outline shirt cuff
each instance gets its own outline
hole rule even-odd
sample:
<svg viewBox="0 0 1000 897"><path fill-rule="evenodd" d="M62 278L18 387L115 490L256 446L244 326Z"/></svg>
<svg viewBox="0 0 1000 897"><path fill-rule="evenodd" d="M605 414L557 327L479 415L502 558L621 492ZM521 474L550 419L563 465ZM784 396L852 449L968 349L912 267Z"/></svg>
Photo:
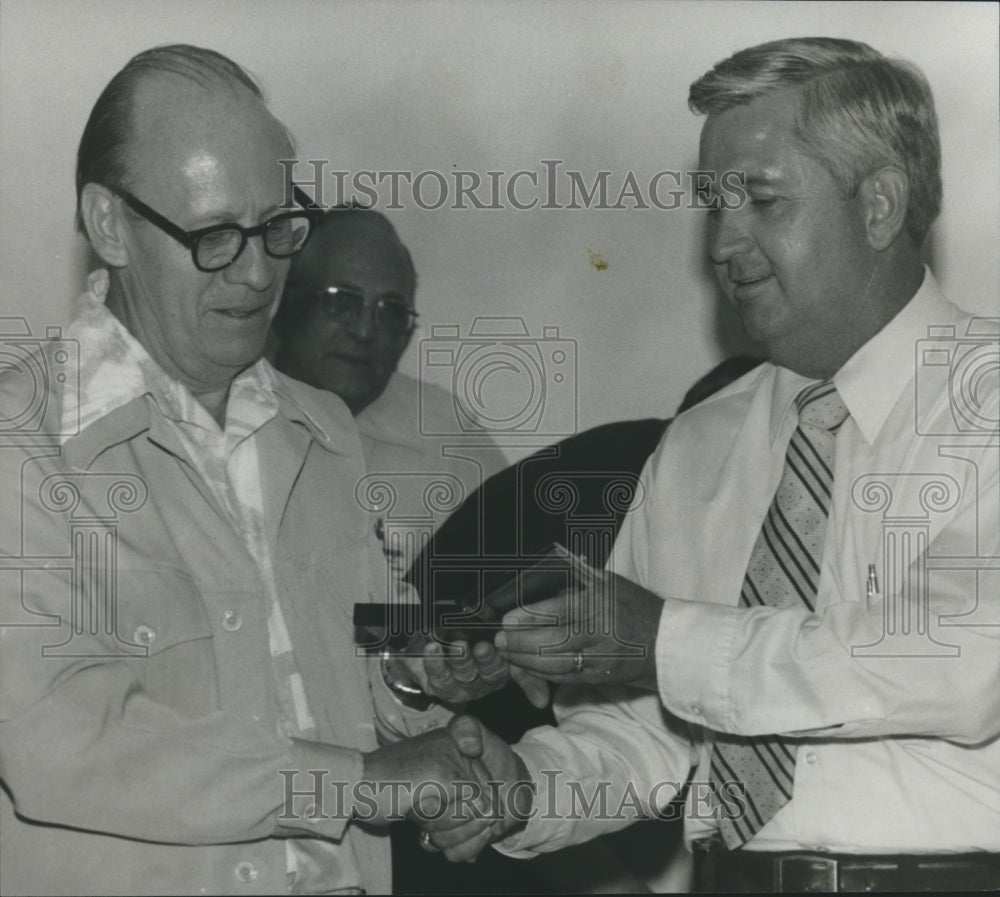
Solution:
<svg viewBox="0 0 1000 897"><path fill-rule="evenodd" d="M281 810L279 810L277 836L297 836L306 835L339 841L343 836L354 806L353 794L363 775L364 765L362 751L323 743L292 738L292 762L289 769L279 770L284 790Z"/></svg>
<svg viewBox="0 0 1000 897"><path fill-rule="evenodd" d="M716 730L729 731L734 719L734 707L728 677L733 649L739 627L745 619L747 610L729 606L667 598L660 620L656 643L656 661L658 688L662 703L674 714L690 722Z"/></svg>
<svg viewBox="0 0 1000 897"><path fill-rule="evenodd" d="M493 844L494 848L502 854L519 859L526 859L561 848L568 844L568 834L554 829L549 814L543 813L543 808L550 806L554 797L550 792L552 776L543 774L543 770L557 769L560 763L538 744L514 745L513 750L524 762L535 791L529 818L525 827L516 833Z"/></svg>
<svg viewBox="0 0 1000 897"><path fill-rule="evenodd" d="M588 780L581 783L582 787L575 790L569 786L569 775L564 771L565 759L560 756L557 749L534 742L518 744L512 748L521 758L525 764L534 794L532 805L526 825L522 830L492 845L499 853L519 859L528 859L543 853L549 853L594 837L608 830L598 817L596 824L588 819L588 814L581 812L579 801L581 793L597 794L597 782ZM579 826L586 826L584 830L577 831Z"/></svg>

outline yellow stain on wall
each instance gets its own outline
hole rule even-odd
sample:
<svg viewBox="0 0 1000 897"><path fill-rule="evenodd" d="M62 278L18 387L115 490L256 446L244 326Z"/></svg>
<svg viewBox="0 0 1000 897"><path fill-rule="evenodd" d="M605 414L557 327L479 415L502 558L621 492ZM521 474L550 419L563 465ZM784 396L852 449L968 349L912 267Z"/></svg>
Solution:
<svg viewBox="0 0 1000 897"><path fill-rule="evenodd" d="M604 271L609 267L608 262L603 258L602 254L591 249L587 248L587 252L589 257L589 263L596 271Z"/></svg>

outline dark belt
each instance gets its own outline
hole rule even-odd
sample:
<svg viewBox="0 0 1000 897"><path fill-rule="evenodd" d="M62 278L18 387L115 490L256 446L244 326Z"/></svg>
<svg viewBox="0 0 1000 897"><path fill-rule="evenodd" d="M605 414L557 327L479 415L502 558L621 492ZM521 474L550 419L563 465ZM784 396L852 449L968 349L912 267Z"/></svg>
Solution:
<svg viewBox="0 0 1000 897"><path fill-rule="evenodd" d="M1000 889L1000 853L861 855L793 851L783 852L729 851L718 840L710 839L693 843L697 891L705 892L797 893L851 891L966 891Z"/></svg>

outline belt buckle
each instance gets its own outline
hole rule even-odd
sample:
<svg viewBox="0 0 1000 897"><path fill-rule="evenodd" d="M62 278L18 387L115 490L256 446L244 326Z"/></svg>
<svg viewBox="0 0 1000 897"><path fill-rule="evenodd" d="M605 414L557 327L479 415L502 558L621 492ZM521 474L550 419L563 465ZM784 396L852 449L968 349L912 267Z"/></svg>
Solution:
<svg viewBox="0 0 1000 897"><path fill-rule="evenodd" d="M775 889L780 892L836 892L838 888L838 861L834 858L813 854L798 854L778 858L774 861Z"/></svg>

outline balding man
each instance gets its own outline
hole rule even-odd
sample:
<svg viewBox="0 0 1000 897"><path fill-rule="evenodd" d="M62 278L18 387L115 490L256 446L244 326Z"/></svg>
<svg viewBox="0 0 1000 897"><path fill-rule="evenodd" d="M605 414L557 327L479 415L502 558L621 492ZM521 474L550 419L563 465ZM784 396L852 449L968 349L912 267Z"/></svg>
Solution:
<svg viewBox="0 0 1000 897"><path fill-rule="evenodd" d="M92 111L79 148L77 183L81 227L107 269L92 273L66 340L39 340L36 353L0 376L4 440L0 471L8 506L0 541L5 564L0 595L0 887L4 893L382 893L390 887L388 839L371 826L411 811L411 790L378 791L384 782L444 781L475 770L451 750L443 731L380 749L377 743L441 724L442 708L414 709L396 699L392 676L354 655L349 615L355 602L366 599L368 522L353 495L364 470L356 429L348 411L337 398L284 377L260 359L292 255L303 247L315 216L286 204L278 160L292 154L287 131L269 112L255 83L237 65L214 51L171 45L141 53L111 80ZM25 409L41 409L20 432L13 425Z"/></svg>
<svg viewBox="0 0 1000 897"><path fill-rule="evenodd" d="M505 467L505 459L493 440L483 433L451 438L434 435L455 427L454 399L444 388L398 373L397 366L410 341L417 321L415 302L417 275L410 253L387 218L378 211L350 207L330 209L318 222L307 247L293 261L282 305L273 325L280 342L276 354L276 367L290 376L339 395L356 417L371 482L386 483L396 500L382 515L398 545L387 546L392 577L398 579L408 570L412 552L403 548L406 541L419 552L422 534L392 526L393 517L423 528L428 535L490 476ZM431 484L439 484L433 493L445 501L426 501Z"/></svg>
<svg viewBox="0 0 1000 897"><path fill-rule="evenodd" d="M276 364L285 373L311 385L334 392L342 398L354 415L362 415L386 390L416 325L415 297L417 276L410 253L389 221L379 212L358 208L334 208L326 212L316 223L308 249L295 258L286 287L286 295L274 325L282 340Z"/></svg>

